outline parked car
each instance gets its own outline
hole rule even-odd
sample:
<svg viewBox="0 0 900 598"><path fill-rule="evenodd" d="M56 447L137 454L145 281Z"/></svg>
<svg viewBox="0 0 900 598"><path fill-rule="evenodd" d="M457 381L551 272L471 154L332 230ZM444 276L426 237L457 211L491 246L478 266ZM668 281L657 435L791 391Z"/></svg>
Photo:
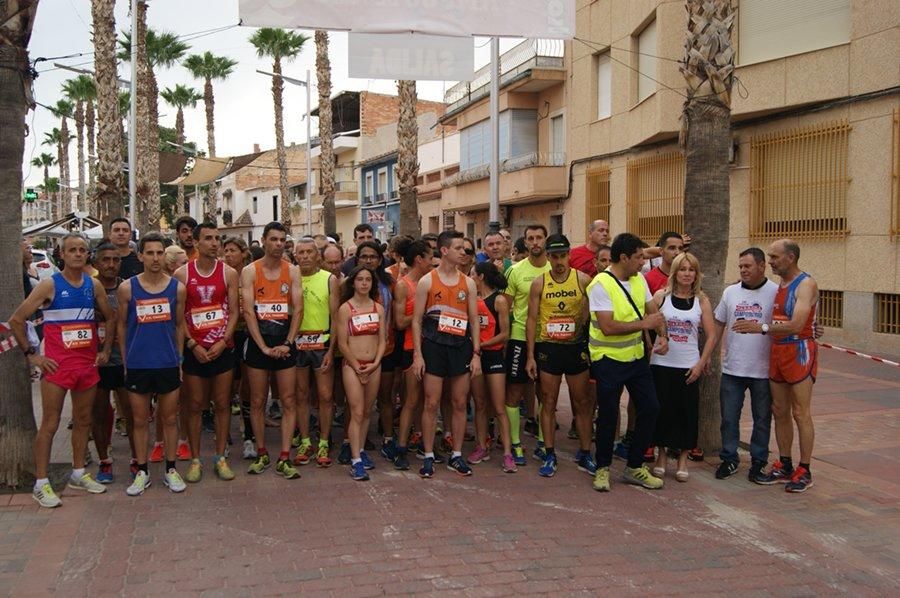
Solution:
<svg viewBox="0 0 900 598"><path fill-rule="evenodd" d="M42 280L49 278L55 273L59 271L57 267L49 257L46 251L37 249L32 249L33 260L33 264L37 271L39 279Z"/></svg>

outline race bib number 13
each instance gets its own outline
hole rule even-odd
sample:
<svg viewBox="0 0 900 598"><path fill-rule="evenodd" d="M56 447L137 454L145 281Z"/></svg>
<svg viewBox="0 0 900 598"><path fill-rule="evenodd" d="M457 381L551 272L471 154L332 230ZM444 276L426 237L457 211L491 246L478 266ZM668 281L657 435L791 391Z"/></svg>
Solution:
<svg viewBox="0 0 900 598"><path fill-rule="evenodd" d="M168 299L163 298L161 299L136 300L136 312L138 323L148 323L168 321L172 319L171 306Z"/></svg>

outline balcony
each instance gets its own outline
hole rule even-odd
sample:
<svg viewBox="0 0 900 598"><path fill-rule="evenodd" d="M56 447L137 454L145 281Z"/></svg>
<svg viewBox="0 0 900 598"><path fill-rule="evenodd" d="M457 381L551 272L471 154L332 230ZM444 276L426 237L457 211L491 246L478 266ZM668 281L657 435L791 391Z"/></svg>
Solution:
<svg viewBox="0 0 900 598"><path fill-rule="evenodd" d="M501 55L500 60L501 69L500 86L502 88L535 69L564 70L564 44L562 40L537 39L527 39ZM444 119L460 111L469 105L490 95L490 64L476 71L473 81L457 83L445 92L444 101L448 104ZM526 91L538 91L541 89L529 89Z"/></svg>
<svg viewBox="0 0 900 598"><path fill-rule="evenodd" d="M533 152L501 161L500 170L500 205L521 205L562 198L567 194L568 175L565 154ZM442 191L442 209L465 210L487 209L489 194L489 165L481 165L446 177L441 183Z"/></svg>

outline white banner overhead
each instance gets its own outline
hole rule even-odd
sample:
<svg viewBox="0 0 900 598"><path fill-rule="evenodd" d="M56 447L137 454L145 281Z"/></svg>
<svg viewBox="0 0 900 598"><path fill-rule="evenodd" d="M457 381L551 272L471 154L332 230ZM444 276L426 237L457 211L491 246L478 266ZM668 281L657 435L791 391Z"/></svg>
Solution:
<svg viewBox="0 0 900 598"><path fill-rule="evenodd" d="M470 37L451 37L408 33L400 34L367 34L350 32L349 37L349 76L354 78L375 79L427 80L450 81L471 81L474 75L474 40Z"/></svg>
<svg viewBox="0 0 900 598"><path fill-rule="evenodd" d="M339 30L369 33L390 33L413 32L439 35L466 36L470 35L568 39L575 35L575 0L239 0L239 15L243 26Z"/></svg>

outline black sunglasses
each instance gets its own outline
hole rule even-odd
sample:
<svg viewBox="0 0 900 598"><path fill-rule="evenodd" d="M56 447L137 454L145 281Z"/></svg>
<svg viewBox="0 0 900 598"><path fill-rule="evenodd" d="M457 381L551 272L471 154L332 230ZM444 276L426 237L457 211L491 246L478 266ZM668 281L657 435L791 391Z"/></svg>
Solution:
<svg viewBox="0 0 900 598"><path fill-rule="evenodd" d="M467 255L474 255L476 250L467 248L467 249L464 250Z"/></svg>

